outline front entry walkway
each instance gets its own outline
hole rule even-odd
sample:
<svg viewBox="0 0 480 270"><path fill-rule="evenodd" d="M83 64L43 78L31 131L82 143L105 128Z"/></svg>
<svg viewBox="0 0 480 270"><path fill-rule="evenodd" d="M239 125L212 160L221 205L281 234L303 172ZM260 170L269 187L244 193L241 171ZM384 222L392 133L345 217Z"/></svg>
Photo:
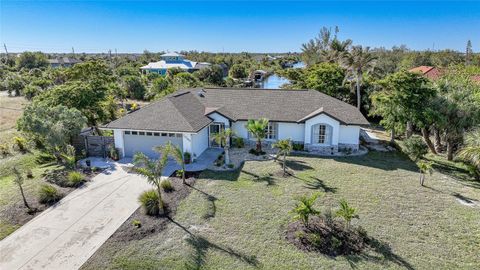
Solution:
<svg viewBox="0 0 480 270"><path fill-rule="evenodd" d="M141 192L151 187L143 177L125 172L118 163L114 163L114 168L98 175L84 187L74 191L64 198L57 204L46 210L29 222L0 242L0 269L78 269L117 229L120 225L124 223L139 206L137 199Z"/></svg>

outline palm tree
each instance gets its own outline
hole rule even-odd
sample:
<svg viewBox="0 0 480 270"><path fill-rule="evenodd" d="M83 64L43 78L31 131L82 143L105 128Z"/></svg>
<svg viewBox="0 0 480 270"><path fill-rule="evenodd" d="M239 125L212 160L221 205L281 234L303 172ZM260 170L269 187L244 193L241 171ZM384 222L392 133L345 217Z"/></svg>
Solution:
<svg viewBox="0 0 480 270"><path fill-rule="evenodd" d="M216 143L223 147L223 148L225 152L225 164L229 164L230 163L229 154L229 140L231 136L234 136L234 132L229 128L222 130L214 135L214 137L213 137Z"/></svg>
<svg viewBox="0 0 480 270"><path fill-rule="evenodd" d="M343 199L340 202L340 209L335 212L337 213L335 213L337 217L342 217L345 221L346 229L348 229L350 225L351 220L354 218L359 218L358 214L356 213L356 209L352 207L349 206L347 201Z"/></svg>
<svg viewBox="0 0 480 270"><path fill-rule="evenodd" d="M375 66L376 62L376 58L370 51L369 47L353 46L350 52L346 54L341 64L347 69L347 80L355 81L357 98L357 107L360 111L361 105L361 92L360 92L364 74L367 74L373 70Z"/></svg>
<svg viewBox="0 0 480 270"><path fill-rule="evenodd" d="M165 146L165 149L161 149L164 147L158 146L156 148L160 153L163 150L174 158L176 161L181 167L182 183L186 185L185 168L184 152L177 146L173 144L169 141Z"/></svg>
<svg viewBox="0 0 480 270"><path fill-rule="evenodd" d="M352 40L348 39L344 41L341 41L335 37L330 43L328 49L326 50L321 51L322 60L326 62L333 63L340 63L341 65L341 61L347 56L348 50L352 43Z"/></svg>
<svg viewBox="0 0 480 270"><path fill-rule="evenodd" d="M151 159L141 152L137 152L134 156L133 162L135 166L134 168L136 172L148 179L146 180L156 188L159 199L159 208L164 210L164 204L162 199L161 190L162 173L167 163L168 159L168 149L165 147L156 146L155 149L156 151L161 153L161 157L157 160Z"/></svg>
<svg viewBox="0 0 480 270"><path fill-rule="evenodd" d="M429 162L421 161L417 163L420 173L420 182L421 186L424 186L425 174L427 173L431 175L433 170L432 168L432 164Z"/></svg>
<svg viewBox="0 0 480 270"><path fill-rule="evenodd" d="M465 145L459 153L459 157L467 161L477 168L477 171L480 171L480 128L477 128L466 135L465 141Z"/></svg>
<svg viewBox="0 0 480 270"><path fill-rule="evenodd" d="M293 146L290 139L281 139L283 140L279 140L272 146L278 148L278 152L277 156L280 155L284 156L283 157L283 165L282 163L283 171L283 176L287 175L286 174L286 156L293 150Z"/></svg>
<svg viewBox="0 0 480 270"><path fill-rule="evenodd" d="M261 142L262 144L262 140L266 135L266 129L268 125L269 121L265 118L260 118L262 119L254 120L252 119L248 120L247 125L246 123L246 128L256 139L256 150L257 154L262 152L262 147Z"/></svg>
<svg viewBox="0 0 480 270"><path fill-rule="evenodd" d="M308 197L304 195L296 199L298 201L295 207L292 211L295 214L294 219L301 220L307 228L310 215L318 215L320 212L314 208L314 204L320 193L316 193L309 197Z"/></svg>
<svg viewBox="0 0 480 270"><path fill-rule="evenodd" d="M30 211L31 209L31 208L28 203L25 196L23 188L24 178L21 172L15 167L13 167L13 172L15 175L14 181L19 187L21 195L22 196L25 207L27 207Z"/></svg>

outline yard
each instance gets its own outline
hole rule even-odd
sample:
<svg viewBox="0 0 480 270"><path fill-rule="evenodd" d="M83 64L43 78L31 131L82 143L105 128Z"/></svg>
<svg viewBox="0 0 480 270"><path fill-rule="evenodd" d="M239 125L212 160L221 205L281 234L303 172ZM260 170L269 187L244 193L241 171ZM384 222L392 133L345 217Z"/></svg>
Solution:
<svg viewBox="0 0 480 270"><path fill-rule="evenodd" d="M284 179L280 173L280 164L270 161L248 161L239 171L227 173L215 173L208 171L201 174L189 196L182 201L171 221L164 227L127 240L125 235L135 234L132 217L89 259L82 269L252 269L311 269L328 268L342 269L356 267L363 269L403 268L412 269L475 269L480 267L480 223L480 183L470 181L462 170L447 163L437 163L437 171L426 180L426 187L419 187L417 167L401 154L372 152L368 156L336 158L291 157L289 164L295 175ZM291 210L296 202L292 199L297 195L308 194L320 191L324 194L317 201L317 208L336 208L340 199L344 198L359 211L360 219L353 222L363 227L376 241L375 247L360 255L331 258L320 254L302 252L285 240L285 230L292 218Z"/></svg>

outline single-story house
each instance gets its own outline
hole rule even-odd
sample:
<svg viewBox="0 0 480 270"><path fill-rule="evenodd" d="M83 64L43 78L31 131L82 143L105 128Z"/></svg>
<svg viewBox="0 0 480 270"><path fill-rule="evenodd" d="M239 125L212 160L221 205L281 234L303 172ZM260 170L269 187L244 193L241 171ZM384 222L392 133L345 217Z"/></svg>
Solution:
<svg viewBox="0 0 480 270"><path fill-rule="evenodd" d="M208 67L212 64L205 62L196 62L185 59L183 55L176 53L166 53L161 55L161 60L156 62L152 62L140 68L143 73L157 73L161 75L165 75L168 69L175 68L179 68L187 72L193 72L206 67Z"/></svg>
<svg viewBox="0 0 480 270"><path fill-rule="evenodd" d="M74 58L66 57L60 57L56 58L47 60L52 68L63 67L71 67L75 64L83 62L80 60L78 60Z"/></svg>
<svg viewBox="0 0 480 270"><path fill-rule="evenodd" d="M360 126L370 125L363 115L353 106L315 90L253 89L215 88L197 88L178 91L160 100L128 114L105 125L103 129L113 130L115 145L122 157L131 157L137 152L142 152L149 156L154 157L158 155L152 148L170 141L180 147L185 152L191 153L193 160L209 147L220 147L213 139L213 134L230 127L237 137L243 138L248 142L256 140L245 128L248 119L268 118L269 122L266 132L265 143L273 142L279 139L288 139L304 145L305 150L326 153L336 152L343 148L357 151L359 147Z"/></svg>

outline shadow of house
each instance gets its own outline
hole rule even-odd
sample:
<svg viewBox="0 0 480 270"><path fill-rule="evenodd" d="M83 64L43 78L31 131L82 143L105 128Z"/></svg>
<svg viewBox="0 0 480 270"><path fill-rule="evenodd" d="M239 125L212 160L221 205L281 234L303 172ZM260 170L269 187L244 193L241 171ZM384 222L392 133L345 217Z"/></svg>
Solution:
<svg viewBox="0 0 480 270"><path fill-rule="evenodd" d="M254 267L259 267L259 262L255 255L248 255L238 252L233 249L229 247L221 246L211 242L207 239L199 235L196 235L190 231L182 225L170 218L169 219L170 221L188 234L188 238L186 238L187 243L192 247L194 251L190 259L185 265L185 269L202 269L206 261L206 256L209 249L213 249L219 251L226 254Z"/></svg>

